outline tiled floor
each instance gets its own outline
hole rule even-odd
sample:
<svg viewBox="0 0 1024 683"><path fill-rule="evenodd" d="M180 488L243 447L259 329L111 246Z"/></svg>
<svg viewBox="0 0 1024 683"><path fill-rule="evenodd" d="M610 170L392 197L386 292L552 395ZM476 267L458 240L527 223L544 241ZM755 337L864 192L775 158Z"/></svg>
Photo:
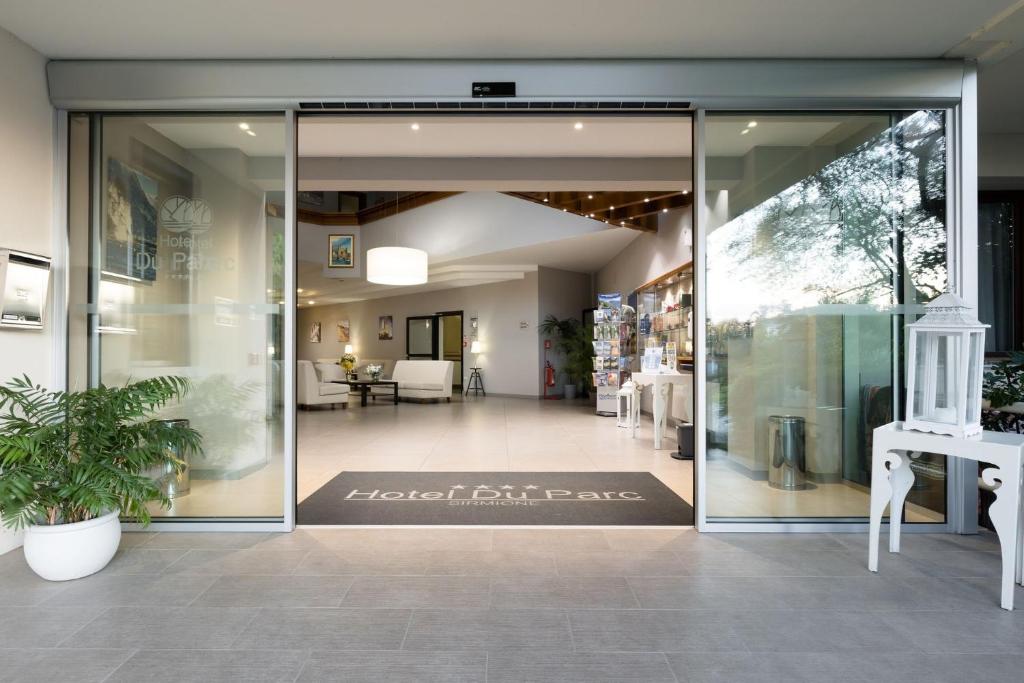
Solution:
<svg viewBox="0 0 1024 683"><path fill-rule="evenodd" d="M906 535L902 556L882 553L880 574L867 573L865 535L697 534L691 530L318 529L285 534L126 534L118 557L100 574L70 583L49 583L32 576L18 550L0 557L0 681L366 681L533 682L862 681L1019 681L1024 667L1024 614L998 609L999 554L991 536ZM1018 589L1018 604L1024 609L1024 590Z"/></svg>

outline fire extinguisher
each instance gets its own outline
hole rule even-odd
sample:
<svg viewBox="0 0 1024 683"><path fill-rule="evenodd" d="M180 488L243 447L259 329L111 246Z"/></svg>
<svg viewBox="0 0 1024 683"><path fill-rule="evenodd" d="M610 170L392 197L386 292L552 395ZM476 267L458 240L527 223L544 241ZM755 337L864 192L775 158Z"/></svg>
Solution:
<svg viewBox="0 0 1024 683"><path fill-rule="evenodd" d="M555 387L555 370L549 361L546 361L545 370L545 385L548 387Z"/></svg>

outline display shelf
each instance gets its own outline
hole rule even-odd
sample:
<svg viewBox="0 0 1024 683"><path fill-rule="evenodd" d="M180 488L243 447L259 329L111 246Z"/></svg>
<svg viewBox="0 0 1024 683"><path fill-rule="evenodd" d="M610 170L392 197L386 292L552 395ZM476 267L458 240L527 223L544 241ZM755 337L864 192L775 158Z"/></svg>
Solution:
<svg viewBox="0 0 1024 683"><path fill-rule="evenodd" d="M692 362L693 265L691 261L645 284L636 290L638 339L638 356L642 357L646 349L659 347L663 350L665 359L675 356L675 370L681 371Z"/></svg>
<svg viewBox="0 0 1024 683"><path fill-rule="evenodd" d="M593 346L593 382L597 396L596 411L598 415L615 415L617 408L617 392L620 386L629 379L636 348L636 312L631 306L624 304L620 293L598 295L598 306L594 315Z"/></svg>

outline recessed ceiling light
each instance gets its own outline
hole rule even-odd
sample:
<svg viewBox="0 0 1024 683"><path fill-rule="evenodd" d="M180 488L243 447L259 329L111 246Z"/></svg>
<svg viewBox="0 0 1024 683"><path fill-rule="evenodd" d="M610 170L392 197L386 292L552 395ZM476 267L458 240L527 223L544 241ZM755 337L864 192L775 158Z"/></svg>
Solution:
<svg viewBox="0 0 1024 683"><path fill-rule="evenodd" d="M609 209L610 211L614 211L615 207L614 206L610 206Z"/></svg>
<svg viewBox="0 0 1024 683"><path fill-rule="evenodd" d="M643 201L645 202L643 203L648 203L650 201L649 198L645 197Z"/></svg>
<svg viewBox="0 0 1024 683"><path fill-rule="evenodd" d="M607 220L603 221L607 224L610 222Z"/></svg>
<svg viewBox="0 0 1024 683"><path fill-rule="evenodd" d="M684 189L682 192L682 194L686 195L689 194L689 190L688 189Z"/></svg>
<svg viewBox="0 0 1024 683"><path fill-rule="evenodd" d="M758 124L756 120L752 120L748 122L747 127L749 128L753 128L757 126Z"/></svg>
<svg viewBox="0 0 1024 683"><path fill-rule="evenodd" d="M549 201L549 199L545 197L543 200L544 203L548 203Z"/></svg>
<svg viewBox="0 0 1024 683"><path fill-rule="evenodd" d="M254 131L250 130L246 130L245 132L250 136L256 136L256 134Z"/></svg>
<svg viewBox="0 0 1024 683"><path fill-rule="evenodd" d="M582 130L584 126L582 122L576 122L574 125L574 129L578 131L578 130Z"/></svg>
<svg viewBox="0 0 1024 683"><path fill-rule="evenodd" d="M250 125L246 122L242 122L238 124L240 129L244 131L249 131L250 129Z"/></svg>
<svg viewBox="0 0 1024 683"><path fill-rule="evenodd" d="M662 211L662 213L666 213L668 212L668 208L663 208Z"/></svg>
<svg viewBox="0 0 1024 683"><path fill-rule="evenodd" d="M593 213L589 213L588 216L589 218L593 218L594 216L594 214Z"/></svg>
<svg viewBox="0 0 1024 683"><path fill-rule="evenodd" d="M420 130L420 125L415 122L410 125L410 128L414 131L416 131Z"/></svg>
<svg viewBox="0 0 1024 683"><path fill-rule="evenodd" d="M307 304L311 305L315 305L316 302L312 300L311 300L307 302L309 303Z"/></svg>
<svg viewBox="0 0 1024 683"><path fill-rule="evenodd" d="M284 305L286 301L282 300L280 301L279 302L280 305Z"/></svg>
<svg viewBox="0 0 1024 683"><path fill-rule="evenodd" d="M749 133L750 131L749 127L748 129L744 129L741 131L741 135L745 135Z"/></svg>
<svg viewBox="0 0 1024 683"><path fill-rule="evenodd" d="M300 288L297 288L296 292L300 294L304 292L304 289Z"/></svg>
<svg viewBox="0 0 1024 683"><path fill-rule="evenodd" d="M625 223L625 221L620 221L620 225L624 225Z"/></svg>

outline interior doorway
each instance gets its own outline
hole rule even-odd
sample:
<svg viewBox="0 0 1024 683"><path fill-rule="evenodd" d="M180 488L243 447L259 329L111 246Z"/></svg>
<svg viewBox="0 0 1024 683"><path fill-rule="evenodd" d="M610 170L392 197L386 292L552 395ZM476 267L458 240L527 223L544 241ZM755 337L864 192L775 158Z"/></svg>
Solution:
<svg viewBox="0 0 1024 683"><path fill-rule="evenodd" d="M637 350L667 336L667 328L640 332L636 291L651 280L693 261L692 128L688 114L652 116L616 115L302 116L299 124L298 329L346 329L346 341L297 339L298 359L314 363L325 378L339 362L350 366L336 383L379 377L398 385L371 387L373 393L399 392L399 402L379 400L344 410L301 410L298 422L298 524L617 525L687 526L693 524L694 475L692 461L677 460L677 422L694 423L692 373L682 362L668 365L683 388L656 398L653 383L630 395L638 410L623 412L623 423L596 406L597 387L614 395L641 366ZM387 247L423 251L428 261L426 281L384 286L369 270L369 251ZM692 290L673 289L651 304L672 312L674 346L681 360L691 333ZM324 263L323 242L341 238L352 254L344 269ZM469 363L487 390L464 395ZM667 416L656 428L655 413Z"/></svg>

